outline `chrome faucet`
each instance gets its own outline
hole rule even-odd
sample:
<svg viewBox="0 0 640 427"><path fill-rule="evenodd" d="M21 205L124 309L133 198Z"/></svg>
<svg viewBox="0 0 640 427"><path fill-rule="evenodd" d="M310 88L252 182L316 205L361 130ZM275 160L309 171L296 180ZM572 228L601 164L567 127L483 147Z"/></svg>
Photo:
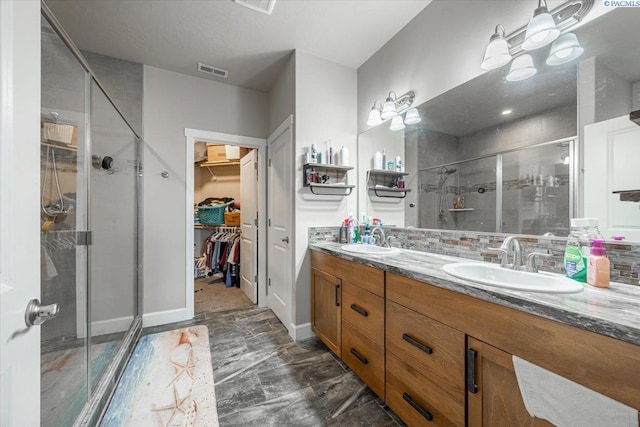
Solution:
<svg viewBox="0 0 640 427"><path fill-rule="evenodd" d="M501 262L500 266L504 268L521 269L522 267L521 246L519 240L514 236L509 236L505 238L502 244L499 248L488 248L489 251L497 253L501 256ZM509 256L511 252L511 247L513 247L513 262L509 264Z"/></svg>
<svg viewBox="0 0 640 427"><path fill-rule="evenodd" d="M376 244L380 246L384 246L388 244L387 243L384 230L381 227L377 226L373 228L370 235L376 238ZM379 236L376 236L376 232L378 232Z"/></svg>

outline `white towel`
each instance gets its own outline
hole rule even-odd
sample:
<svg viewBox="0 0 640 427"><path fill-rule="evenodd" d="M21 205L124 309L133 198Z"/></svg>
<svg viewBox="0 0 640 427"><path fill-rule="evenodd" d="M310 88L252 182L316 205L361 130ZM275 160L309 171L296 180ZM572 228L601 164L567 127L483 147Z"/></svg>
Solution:
<svg viewBox="0 0 640 427"><path fill-rule="evenodd" d="M612 427L638 427L638 411L608 397L517 357L513 355L513 362L518 383L525 406L531 416L547 420L559 427L599 427L603 426Z"/></svg>

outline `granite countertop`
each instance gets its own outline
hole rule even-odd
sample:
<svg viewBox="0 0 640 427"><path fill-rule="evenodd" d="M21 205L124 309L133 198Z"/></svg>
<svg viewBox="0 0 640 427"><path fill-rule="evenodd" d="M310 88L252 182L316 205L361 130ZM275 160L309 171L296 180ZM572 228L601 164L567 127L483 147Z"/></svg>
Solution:
<svg viewBox="0 0 640 427"><path fill-rule="evenodd" d="M309 243L310 249L380 269L483 300L553 320L640 346L640 286L627 285L612 282L609 288L596 288L586 285L584 291L576 294L553 294L518 291L479 284L453 277L442 270L443 265L454 262L475 262L465 259L405 249L401 249L400 253L382 256L356 254L340 250L341 244L331 242Z"/></svg>

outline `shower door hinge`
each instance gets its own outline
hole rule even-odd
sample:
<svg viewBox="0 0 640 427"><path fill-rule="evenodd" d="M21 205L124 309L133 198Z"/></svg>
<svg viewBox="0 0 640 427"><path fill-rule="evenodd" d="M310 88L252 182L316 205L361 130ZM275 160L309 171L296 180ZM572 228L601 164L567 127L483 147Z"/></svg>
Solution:
<svg viewBox="0 0 640 427"><path fill-rule="evenodd" d="M271 219L268 219L268 226L271 226Z"/></svg>
<svg viewBox="0 0 640 427"><path fill-rule="evenodd" d="M272 165L272 159L269 159L268 164L269 167L273 166Z"/></svg>
<svg viewBox="0 0 640 427"><path fill-rule="evenodd" d="M254 221L254 225L257 226L258 226L258 218L255 218Z"/></svg>
<svg viewBox="0 0 640 427"><path fill-rule="evenodd" d="M258 281L258 275L255 275L254 277L254 281L257 285Z"/></svg>
<svg viewBox="0 0 640 427"><path fill-rule="evenodd" d="M79 231L77 232L76 233L76 242L77 246L88 246L92 245L92 231Z"/></svg>
<svg viewBox="0 0 640 427"><path fill-rule="evenodd" d="M268 281L268 285L270 288L271 284L271 278L269 278Z"/></svg>

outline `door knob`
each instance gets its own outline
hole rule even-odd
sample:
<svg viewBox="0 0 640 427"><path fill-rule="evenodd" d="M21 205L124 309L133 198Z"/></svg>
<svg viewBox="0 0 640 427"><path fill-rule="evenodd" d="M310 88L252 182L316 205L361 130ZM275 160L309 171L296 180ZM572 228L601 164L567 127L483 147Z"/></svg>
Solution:
<svg viewBox="0 0 640 427"><path fill-rule="evenodd" d="M281 239L281 241L285 243L289 243L289 239L288 236Z"/></svg>
<svg viewBox="0 0 640 427"><path fill-rule="evenodd" d="M39 299L32 299L28 304L26 309L25 316L25 322L28 327L41 325L48 320L53 318L57 316L59 312L59 308L57 304L45 305L41 305Z"/></svg>

